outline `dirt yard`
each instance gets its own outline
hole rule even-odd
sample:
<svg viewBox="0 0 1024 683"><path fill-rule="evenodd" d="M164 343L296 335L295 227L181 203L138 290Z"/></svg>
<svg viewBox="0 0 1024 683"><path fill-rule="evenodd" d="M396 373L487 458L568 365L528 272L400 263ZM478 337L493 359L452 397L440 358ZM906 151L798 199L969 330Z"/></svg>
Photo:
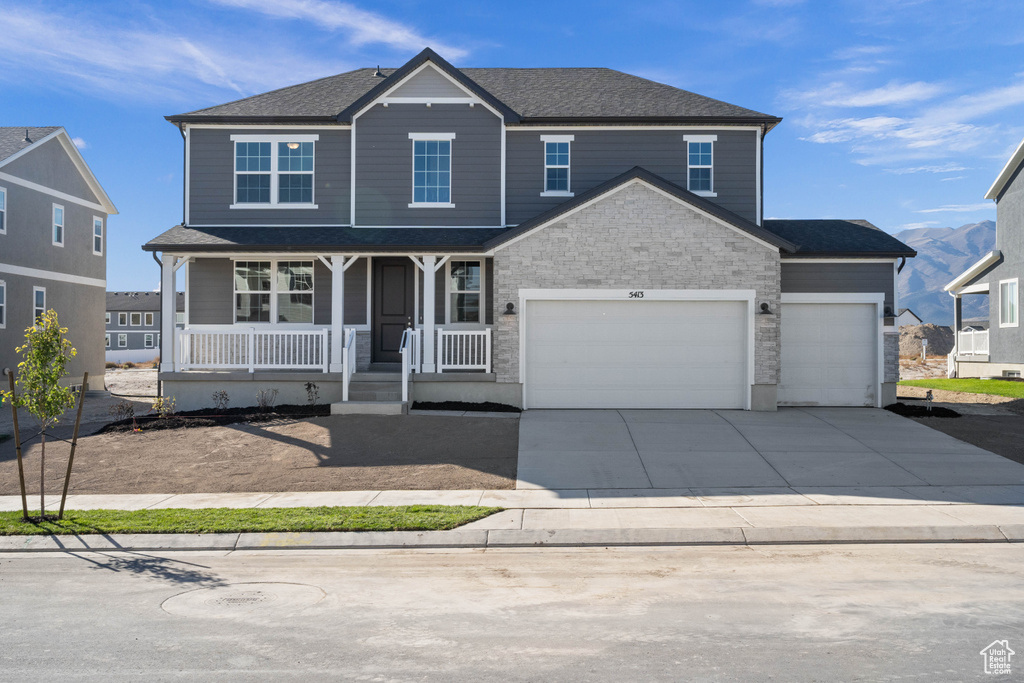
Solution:
<svg viewBox="0 0 1024 683"><path fill-rule="evenodd" d="M153 369L128 369L112 368L105 371L105 389L114 395L122 397L157 397L157 371Z"/></svg>
<svg viewBox="0 0 1024 683"><path fill-rule="evenodd" d="M928 357L926 361L922 362L919 356L910 358L900 357L900 380L943 378L947 377L947 361L946 356Z"/></svg>
<svg viewBox="0 0 1024 683"><path fill-rule="evenodd" d="M178 493L453 489L507 489L515 487L519 420L515 418L481 418L408 415L404 416L346 416L140 433L94 434L80 438L70 492L81 494L128 493ZM0 444L0 495L18 494L17 469L13 439ZM59 492L70 447L59 442L47 444L47 492ZM35 443L25 454L29 490L38 490L39 448Z"/></svg>

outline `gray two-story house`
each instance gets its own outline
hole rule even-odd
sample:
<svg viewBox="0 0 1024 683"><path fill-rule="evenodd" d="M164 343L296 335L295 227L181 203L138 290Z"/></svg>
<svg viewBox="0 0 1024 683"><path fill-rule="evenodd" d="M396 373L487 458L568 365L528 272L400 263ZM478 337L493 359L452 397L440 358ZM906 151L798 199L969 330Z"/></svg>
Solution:
<svg viewBox="0 0 1024 683"><path fill-rule="evenodd" d="M175 291L179 270L187 263L185 328L173 334L171 298L164 301L162 382L181 407L207 405L214 390L233 386L245 400L260 388L277 388L282 401L304 402L303 383L313 380L340 411L375 409L354 400L394 398L386 382L403 383L402 398L499 402L529 408L724 408L773 410L779 405L882 405L894 400L898 368L896 271L914 251L865 221L763 219L763 139L781 119L624 73L601 68L455 68L428 48L399 69L362 69L170 118L185 140L184 221L143 246L161 254L164 292Z"/></svg>
<svg viewBox="0 0 1024 683"><path fill-rule="evenodd" d="M136 363L153 361L159 356L161 323L160 294L155 292L106 292L105 330L105 356L107 362L121 363L128 362ZM176 296L175 327L181 327L184 323L184 293L180 292Z"/></svg>
<svg viewBox="0 0 1024 683"><path fill-rule="evenodd" d="M956 337L955 347L949 358L949 377L1021 377L1024 372L1024 329L1020 325L1020 280L1024 278L1024 180L1021 176L1024 165L1024 141L1022 141L984 197L996 201L997 213L995 248L944 288L953 296ZM989 320L987 325L980 327L962 319L962 299L965 295L985 297L989 304Z"/></svg>
<svg viewBox="0 0 1024 683"><path fill-rule="evenodd" d="M0 127L0 367L15 370L20 359L14 349L24 343L25 330L33 325L35 318L47 309L54 309L77 353L69 365L69 385L81 384L84 371L90 373L89 386L103 390L104 352L101 342L106 283L107 217L117 211L63 127Z"/></svg>

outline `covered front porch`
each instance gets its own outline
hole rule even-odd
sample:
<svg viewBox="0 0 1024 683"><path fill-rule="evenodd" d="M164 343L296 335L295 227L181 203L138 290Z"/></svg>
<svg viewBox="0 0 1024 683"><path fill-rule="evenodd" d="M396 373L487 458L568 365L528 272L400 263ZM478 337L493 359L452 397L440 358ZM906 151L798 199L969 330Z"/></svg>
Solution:
<svg viewBox="0 0 1024 683"><path fill-rule="evenodd" d="M228 254L214 253L163 254L161 291L185 290L184 328L173 329L174 314L163 311L160 372L162 381L193 388L190 404L200 400L198 382L250 382L278 386L312 383L326 387L322 400L350 401L353 382L368 374L386 381L400 377L402 402L410 399L410 376L471 375L474 381L493 381L491 327L493 323L491 258L481 254L439 253L310 254L261 252ZM163 309L174 305L173 297L163 297Z"/></svg>

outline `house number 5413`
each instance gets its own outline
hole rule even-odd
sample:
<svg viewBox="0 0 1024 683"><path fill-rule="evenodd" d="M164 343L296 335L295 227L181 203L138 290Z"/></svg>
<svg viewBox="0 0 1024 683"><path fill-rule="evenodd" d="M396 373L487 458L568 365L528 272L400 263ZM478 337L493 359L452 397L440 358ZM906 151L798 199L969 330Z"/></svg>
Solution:
<svg viewBox="0 0 1024 683"><path fill-rule="evenodd" d="M629 298L634 299L639 299L644 298L644 291L630 291L629 294Z"/></svg>

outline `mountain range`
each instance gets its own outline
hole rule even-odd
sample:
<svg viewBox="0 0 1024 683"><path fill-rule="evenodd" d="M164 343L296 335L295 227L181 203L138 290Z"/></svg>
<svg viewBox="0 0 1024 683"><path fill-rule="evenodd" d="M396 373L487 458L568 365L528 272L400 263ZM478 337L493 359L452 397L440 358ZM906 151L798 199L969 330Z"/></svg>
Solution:
<svg viewBox="0 0 1024 683"><path fill-rule="evenodd" d="M919 256L908 260L898 278L900 308L911 308L924 322L951 326L953 322L953 300L942 288L994 248L996 229L994 221L987 220L976 223L966 224L956 228L923 228L909 229L893 234L896 238L915 249ZM963 315L965 319L988 316L988 296L966 296L963 300Z"/></svg>

